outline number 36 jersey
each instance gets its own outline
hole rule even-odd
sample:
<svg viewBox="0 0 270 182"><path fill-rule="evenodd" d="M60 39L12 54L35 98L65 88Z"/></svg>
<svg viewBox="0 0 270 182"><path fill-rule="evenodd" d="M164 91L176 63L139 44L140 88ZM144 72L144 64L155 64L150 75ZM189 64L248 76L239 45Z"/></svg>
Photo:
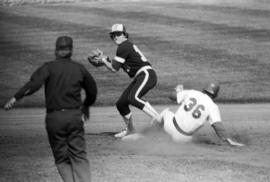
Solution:
<svg viewBox="0 0 270 182"><path fill-rule="evenodd" d="M204 125L204 123L208 121L211 125L216 122L221 122L220 112L218 107L209 96L199 91L193 90L186 90L179 92L177 95L177 103L180 105L175 114L175 118L177 123L181 129L187 133L192 134Z"/></svg>

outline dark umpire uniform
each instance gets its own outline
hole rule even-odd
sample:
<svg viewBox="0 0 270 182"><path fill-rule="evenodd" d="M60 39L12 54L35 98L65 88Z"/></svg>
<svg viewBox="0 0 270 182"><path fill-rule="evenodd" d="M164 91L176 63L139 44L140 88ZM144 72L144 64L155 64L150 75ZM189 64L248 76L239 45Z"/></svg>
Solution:
<svg viewBox="0 0 270 182"><path fill-rule="evenodd" d="M65 182L90 182L90 169L86 151L86 145L84 137L84 124L82 120L82 116L89 116L89 107L96 101L97 91L96 82L88 71L80 64L71 59L73 43L72 37L63 36L56 39L56 48L55 52L56 56L56 60L46 63L35 71L31 77L30 81L25 84L14 96L16 100L18 100L37 91L45 83L45 93L47 114L46 115L46 128L49 140L53 153L55 159L55 163L62 178ZM84 89L86 95L83 104L81 98L81 89Z"/></svg>

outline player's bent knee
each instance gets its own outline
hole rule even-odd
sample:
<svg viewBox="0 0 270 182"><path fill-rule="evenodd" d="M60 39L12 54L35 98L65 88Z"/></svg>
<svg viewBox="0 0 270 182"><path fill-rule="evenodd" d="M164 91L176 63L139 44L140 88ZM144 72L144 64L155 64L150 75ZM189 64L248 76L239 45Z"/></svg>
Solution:
<svg viewBox="0 0 270 182"><path fill-rule="evenodd" d="M117 109L122 116L123 114L123 116L130 112L129 108L124 105L121 105L121 103L117 103L116 105Z"/></svg>
<svg viewBox="0 0 270 182"><path fill-rule="evenodd" d="M134 106L140 109L143 109L144 105L144 104L140 102L133 97L129 97L128 100L128 102L129 104Z"/></svg>
<svg viewBox="0 0 270 182"><path fill-rule="evenodd" d="M161 112L161 117L163 118L164 122L172 122L172 120L174 116L173 112L170 111L169 108L166 109Z"/></svg>
<svg viewBox="0 0 270 182"><path fill-rule="evenodd" d="M166 132L170 135L172 134L173 130L173 123L172 118L173 120L174 115L171 111L167 110L163 110L165 111L162 111L161 115L162 119L165 132Z"/></svg>
<svg viewBox="0 0 270 182"><path fill-rule="evenodd" d="M116 103L116 108L117 106L118 111L124 110L126 103L126 102L122 100L118 100Z"/></svg>

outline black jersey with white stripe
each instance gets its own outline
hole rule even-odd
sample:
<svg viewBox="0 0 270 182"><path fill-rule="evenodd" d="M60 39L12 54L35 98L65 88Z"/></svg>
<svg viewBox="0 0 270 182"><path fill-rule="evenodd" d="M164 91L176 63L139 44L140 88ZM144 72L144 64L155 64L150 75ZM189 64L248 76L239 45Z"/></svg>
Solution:
<svg viewBox="0 0 270 182"><path fill-rule="evenodd" d="M126 40L118 46L114 60L122 64L121 66L122 68L131 78L134 77L138 70L143 67L149 65L151 66L151 64L150 64L142 53L135 44L128 40Z"/></svg>

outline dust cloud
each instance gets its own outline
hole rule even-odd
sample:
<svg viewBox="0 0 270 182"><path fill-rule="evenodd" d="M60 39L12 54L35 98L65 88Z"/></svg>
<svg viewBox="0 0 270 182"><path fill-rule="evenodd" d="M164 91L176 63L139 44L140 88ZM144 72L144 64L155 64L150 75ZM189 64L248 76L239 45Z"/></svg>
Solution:
<svg viewBox="0 0 270 182"><path fill-rule="evenodd" d="M123 150L129 153L148 155L174 155L172 156L178 155L182 155L195 153L202 149L201 145L198 145L198 141L190 143L179 143L173 142L171 138L160 128L156 127L152 127L150 128L146 128L140 133L142 133L144 137L137 140L125 141L119 142L117 145L118 149ZM209 144L208 141L199 141L202 145ZM193 139L196 140L196 137Z"/></svg>

